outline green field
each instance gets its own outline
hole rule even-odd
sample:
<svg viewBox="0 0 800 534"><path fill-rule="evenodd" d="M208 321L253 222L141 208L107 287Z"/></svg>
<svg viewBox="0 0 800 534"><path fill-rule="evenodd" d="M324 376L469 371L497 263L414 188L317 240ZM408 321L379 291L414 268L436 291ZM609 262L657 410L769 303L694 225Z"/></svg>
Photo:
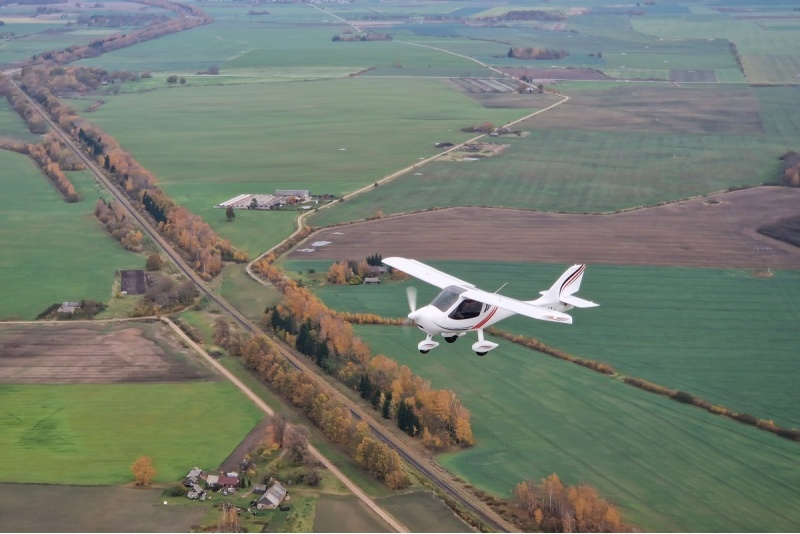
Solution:
<svg viewBox="0 0 800 534"><path fill-rule="evenodd" d="M10 106L6 100L0 100L0 140L5 139L33 143L38 142L41 138L41 136L30 133L29 129L24 121Z"/></svg>
<svg viewBox="0 0 800 534"><path fill-rule="evenodd" d="M105 303L110 299L115 270L143 268L144 257L125 251L100 226L93 214L95 200L99 195L95 182L84 172L70 173L70 178L83 200L74 204L66 203L47 179L26 156L0 150L0 174L3 184L0 194L0 238L6 251L0 258L0 278L4 294L0 301L0 318L32 319L54 302L75 301L86 298Z"/></svg>
<svg viewBox="0 0 800 534"><path fill-rule="evenodd" d="M261 320L266 309L278 303L282 298L280 293L272 287L268 287L254 280L246 273L243 265L228 267L223 271L219 291L224 298L252 321L257 323Z"/></svg>
<svg viewBox="0 0 800 534"><path fill-rule="evenodd" d="M210 470L216 468L261 418L262 413L229 382L196 382L163 384L69 385L0 385L0 404L5 408L0 423L0 444L6 464L1 478L3 482L91 485L114 485L132 482L131 465L142 454L150 455L157 470L156 482L172 484L196 464Z"/></svg>
<svg viewBox="0 0 800 534"><path fill-rule="evenodd" d="M503 136L497 141L510 146L502 155L477 161L432 163L341 205L321 210L308 220L314 227L369 217L379 208L386 214L436 207L465 205L498 206L549 211L603 212L676 200L734 187L773 182L781 171L780 156L793 149L800 135L800 123L790 109L800 103L800 92L795 88L707 88L691 90L692 103L682 103L682 90L669 87L638 87L607 85L571 85L571 101L522 123L519 127L531 133L527 137ZM623 109L639 98L636 115L605 115L603 109ZM747 105L745 110L727 108L724 100L731 106Z"/></svg>
<svg viewBox="0 0 800 534"><path fill-rule="evenodd" d="M489 97L460 93L439 77L498 76L472 59L497 67L553 68L553 78L570 67L595 69L625 79L664 78L678 83L565 82L549 86L572 100L523 124L527 137L501 137L509 147L501 156L465 163L436 162L317 214L308 221L315 226L368 217L378 208L388 213L450 205L488 205L556 211L597 212L660 203L733 187L774 181L782 166L779 156L798 147L800 116L798 19L787 2L728 0L729 13L712 1L658 2L632 17L630 7L588 0L592 13L569 15L562 26L524 20L481 25L475 18L523 7L486 2L348 3L304 4L270 4L262 15L247 14L261 8L240 2L201 4L215 22L80 62L113 70L153 71L153 78L126 84L117 96L101 92L67 102L80 112L100 95L107 103L84 118L104 128L154 174L165 191L253 257L294 231L296 212L239 212L231 224L214 205L241 193L267 193L286 188L341 195L368 185L437 152L433 143L469 139L459 128L487 121L500 125L534 111L493 107ZM556 471L566 483L588 482L621 507L626 519L647 531L796 531L800 526L798 444L504 342L483 359L473 355L466 338L422 356L415 350L421 334L399 328L358 327L375 351L389 354L442 387L454 389L472 413L476 447L441 457L445 466L474 485L505 497L522 478L538 479ZM797 360L800 273L781 271L764 280L742 271L591 265L581 293L602 307L574 312L575 325L563 326L514 318L500 324L502 329L535 337L572 354L609 363L621 374L643 378L788 427L800 427ZM141 453L154 456L160 482L172 483L194 465L216 467L260 417L254 407L224 382L174 385L0 386L0 446L7 464L3 482L122 484L131 480L130 464ZM53 302L86 298L108 301L115 269L142 268L144 258L123 251L98 225L92 214L95 199L104 194L85 172L70 176L84 201L67 205L26 157L0 151L2 244L0 318L32 318ZM436 266L490 290L508 282L503 293L527 299L549 286L565 265L512 265L442 261ZM56 22L6 23L2 31L16 31L20 38L0 41L0 64L73 43L85 44L112 29L73 29ZM403 283L375 286L317 288L330 307L401 317L407 313ZM254 285L236 268L215 281L218 290L252 319L276 296ZM332 37L348 28L337 16L359 22L384 16L394 41L334 43ZM519 61L505 56L512 46L566 48L571 54L559 61ZM10 109L0 110L0 136L35 141ZM284 262L288 270L328 269L319 262ZM575 6L566 0L552 0L535 9L560 10ZM205 317L191 312L186 320L208 335ZM36 6L10 5L2 13L33 13ZM167 88L166 76L186 76L187 85ZM419 284L421 302L433 297L435 289ZM221 68L219 77L197 75L212 66ZM749 87L747 83L785 84L779 87ZM466 25L451 17L473 18Z"/></svg>
<svg viewBox="0 0 800 534"><path fill-rule="evenodd" d="M761 140L744 137L698 136L690 140L682 134L646 134L631 132L593 132L577 130L534 130L528 138L504 137L500 141L511 146L504 154L483 160L466 162L435 162L388 184L339 206L320 211L308 220L315 227L371 216L377 208L388 214L437 207L471 205L574 212L605 212L681 199L743 185L756 185L777 175L777 149L763 146ZM692 166L673 155L691 150Z"/></svg>
<svg viewBox="0 0 800 534"><path fill-rule="evenodd" d="M800 331L796 326L800 317L800 305L794 297L800 290L800 272L782 270L769 279L758 278L745 271L709 269L603 266L589 265L580 294L601 304L598 309L573 311L574 325L564 326L513 317L497 325L502 330L533 337L576 356L606 362L625 375L638 377L703 397L708 401L788 427L800 428L800 394L795 386L800 366L795 350L800 344ZM521 299L533 298L554 281L566 266L498 263L432 262L439 268L489 290L508 282L502 293ZM402 284L385 284L378 286L325 286L314 289L329 307L356 312L370 312L395 318L407 314L406 296ZM290 271L314 269L322 273L328 269L319 263L294 261L285 263ZM436 295L436 289L423 283L409 282L419 288L419 303L427 302ZM413 332L407 346L414 349L422 334ZM507 342L490 355L506 350ZM460 350L470 355L466 342Z"/></svg>
<svg viewBox="0 0 800 534"><path fill-rule="evenodd" d="M501 124L524 115L524 109L487 109L435 79L408 79L346 78L322 82L253 84L207 87L188 87L137 94L120 94L90 116L92 122L102 126L156 176L161 187L181 204L200 215L222 235L254 255L270 247L291 231L296 213L266 212L237 212L236 222L226 224L224 211L212 206L242 193L273 193L275 189L310 189L313 194L331 193L339 195L374 182L387 174L437 152L434 144L444 139L459 142L473 136L458 129L488 121ZM424 100L412 95L424 94Z"/></svg>
<svg viewBox="0 0 800 534"><path fill-rule="evenodd" d="M602 495L619 505L626 519L647 531L693 532L794 531L800 522L797 500L800 489L800 468L797 463L798 444L767 433L631 387L603 375L501 341L501 346L482 359L473 354L464 339L450 345L444 343L426 356L415 350L418 334L406 336L399 327L357 327L357 332L378 352L389 355L432 381L433 387L453 389L471 411L476 447L439 457L445 467L481 488L506 498L515 484L524 479L538 480L555 471L566 484L586 482L596 487Z"/></svg>

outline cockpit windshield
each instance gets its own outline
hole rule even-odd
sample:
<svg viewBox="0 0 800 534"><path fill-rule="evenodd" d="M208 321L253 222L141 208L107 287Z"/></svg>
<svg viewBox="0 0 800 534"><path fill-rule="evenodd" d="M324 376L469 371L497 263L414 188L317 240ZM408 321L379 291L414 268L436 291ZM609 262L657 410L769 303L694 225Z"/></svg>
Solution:
<svg viewBox="0 0 800 534"><path fill-rule="evenodd" d="M444 313L458 300L460 294L466 291L466 288L455 286L448 286L442 290L439 295L430 303Z"/></svg>

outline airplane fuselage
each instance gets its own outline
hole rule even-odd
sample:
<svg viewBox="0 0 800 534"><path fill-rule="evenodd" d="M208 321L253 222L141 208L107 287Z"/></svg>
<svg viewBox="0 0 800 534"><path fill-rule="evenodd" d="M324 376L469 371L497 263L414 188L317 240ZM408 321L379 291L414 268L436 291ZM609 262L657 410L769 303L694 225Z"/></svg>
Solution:
<svg viewBox="0 0 800 534"><path fill-rule="evenodd" d="M461 334L468 331L486 328L506 318L515 315L513 312L463 297L464 288L456 286L450 286L443 289L437 297L428 305L414 312L415 321L420 329L430 335L441 334L445 336Z"/></svg>

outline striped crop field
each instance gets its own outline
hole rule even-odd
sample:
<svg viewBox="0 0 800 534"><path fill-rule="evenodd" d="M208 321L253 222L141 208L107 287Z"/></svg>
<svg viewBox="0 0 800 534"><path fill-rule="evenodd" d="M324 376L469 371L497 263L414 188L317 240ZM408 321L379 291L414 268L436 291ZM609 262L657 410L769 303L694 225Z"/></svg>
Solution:
<svg viewBox="0 0 800 534"><path fill-rule="evenodd" d="M441 345L426 356L416 352L417 333L406 335L400 327L357 327L357 332L376 352L386 354L432 381L433 387L453 389L471 411L475 447L438 457L444 466L477 487L507 497L515 484L526 479L538 480L554 472L568 484L587 482L622 509L624 519L647 531L792 531L800 523L800 509L796 506L800 483L800 468L797 463L798 444L748 426L631 387L601 374L501 341L500 347L481 359L469 350L467 339Z"/></svg>

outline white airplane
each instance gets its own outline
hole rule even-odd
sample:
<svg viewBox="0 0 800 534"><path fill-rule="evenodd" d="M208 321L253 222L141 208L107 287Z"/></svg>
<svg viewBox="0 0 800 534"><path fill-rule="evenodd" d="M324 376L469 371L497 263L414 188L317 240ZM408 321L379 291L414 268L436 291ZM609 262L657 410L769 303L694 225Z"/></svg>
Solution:
<svg viewBox="0 0 800 534"><path fill-rule="evenodd" d="M484 329L502 320L517 314L524 315L535 319L572 324L572 317L564 312L576 307L581 308L595 307L599 304L574 296L580 286L586 265L574 265L565 271L549 290L540 292L542 296L536 300L522 301L482 290L473 285L418 261L399 257L383 259L383 263L442 289L438 296L429 304L416 310L416 289L408 287L408 300L411 311L407 316L426 334L426 338L417 345L423 355L440 344L431 338L440 333L449 344L470 331L477 331L478 341L471 346L480 357L499 345L484 338Z"/></svg>

